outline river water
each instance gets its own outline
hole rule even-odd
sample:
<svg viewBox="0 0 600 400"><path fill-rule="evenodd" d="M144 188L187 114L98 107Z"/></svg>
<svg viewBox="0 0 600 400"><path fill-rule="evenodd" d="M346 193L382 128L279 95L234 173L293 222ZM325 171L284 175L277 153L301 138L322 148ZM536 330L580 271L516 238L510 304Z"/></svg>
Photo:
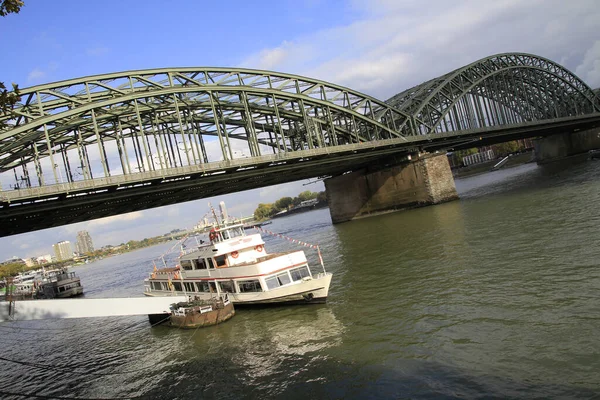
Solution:
<svg viewBox="0 0 600 400"><path fill-rule="evenodd" d="M455 181L462 200L446 204L373 217L333 226L327 208L275 220L270 229L321 246L327 269L334 274L328 304L240 310L232 320L219 326L192 331L149 326L145 317L131 317L1 323L1 357L37 365L22 365L3 360L0 375L0 397L15 398L6 392L77 398L113 398L136 397L163 399L240 398L331 399L444 398L591 398L600 395L600 208L600 162L589 161L540 167L530 164ZM173 244L163 244L76 268L88 297L140 296L153 259ZM289 242L265 236L268 251L290 249ZM310 249L305 250L316 261Z"/></svg>

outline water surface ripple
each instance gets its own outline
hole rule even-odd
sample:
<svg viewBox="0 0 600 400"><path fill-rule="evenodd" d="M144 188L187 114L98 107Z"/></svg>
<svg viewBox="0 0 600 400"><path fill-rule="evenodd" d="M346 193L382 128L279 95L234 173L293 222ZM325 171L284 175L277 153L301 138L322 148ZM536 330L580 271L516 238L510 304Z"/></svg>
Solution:
<svg viewBox="0 0 600 400"><path fill-rule="evenodd" d="M328 305L239 310L235 318L225 324L196 331L181 331L160 327L150 328L144 317L15 322L0 324L1 350L4 358L52 366L46 369L4 362L0 377L0 388L5 391L83 398L138 397L162 399L231 398L345 398L366 399L395 398L592 398L600 393L600 274L598 248L600 241L600 161L542 167L528 165L456 181L462 200L442 205L388 214L333 226L326 209L275 220L269 229L312 243L320 243L328 269L334 273ZM143 279L151 269L150 260L172 246L168 243L76 268L89 298L140 295ZM289 249L290 243L268 236L267 247L271 251ZM316 267L316 254L306 250Z"/></svg>

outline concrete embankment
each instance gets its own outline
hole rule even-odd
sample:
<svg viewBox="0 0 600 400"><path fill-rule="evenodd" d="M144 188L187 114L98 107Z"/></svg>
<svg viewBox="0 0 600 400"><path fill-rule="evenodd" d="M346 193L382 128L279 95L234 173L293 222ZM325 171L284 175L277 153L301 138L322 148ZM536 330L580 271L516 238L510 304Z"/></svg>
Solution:
<svg viewBox="0 0 600 400"><path fill-rule="evenodd" d="M31 300L17 301L13 303L5 301L0 302L0 321L46 319L122 316L157 314L168 314L172 303L184 302L188 300L187 296L166 296L164 297L142 297L89 299L91 298L44 300Z"/></svg>

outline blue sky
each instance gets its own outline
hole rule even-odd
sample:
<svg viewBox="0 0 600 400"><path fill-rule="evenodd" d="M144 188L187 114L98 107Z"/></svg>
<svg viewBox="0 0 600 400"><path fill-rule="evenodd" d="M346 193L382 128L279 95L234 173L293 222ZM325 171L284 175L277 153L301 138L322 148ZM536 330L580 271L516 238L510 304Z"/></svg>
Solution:
<svg viewBox="0 0 600 400"><path fill-rule="evenodd" d="M23 87L77 77L124 70L182 66L241 66L301 74L351 87L383 99L414 85L491 54L518 51L544 56L564 65L593 87L600 87L600 8L595 0L564 1L560 0L431 1L393 0L355 1L231 1L227 2L130 0L124 1L26 0L21 13L0 19L0 49L3 61L0 65L0 81L18 83ZM0 239L0 260L15 256L24 257L50 253L52 243L62 240L74 241L77 230L88 229L97 246L155 235L177 228L191 227L206 211L206 202L225 200L234 214L250 214L259 202L271 202L284 195L294 195L303 190L323 191L322 183L304 186L305 181L278 186L103 219Z"/></svg>

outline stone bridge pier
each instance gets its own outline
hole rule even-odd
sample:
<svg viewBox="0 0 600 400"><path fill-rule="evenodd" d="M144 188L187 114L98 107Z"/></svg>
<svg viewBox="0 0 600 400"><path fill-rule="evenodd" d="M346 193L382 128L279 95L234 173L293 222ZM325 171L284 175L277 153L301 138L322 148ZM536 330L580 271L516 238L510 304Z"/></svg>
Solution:
<svg viewBox="0 0 600 400"><path fill-rule="evenodd" d="M407 160L392 162L386 160L365 169L330 178L325 180L326 193L333 224L378 214L407 208L418 207L442 203L458 199L454 181L446 154L425 154L411 157Z"/></svg>
<svg viewBox="0 0 600 400"><path fill-rule="evenodd" d="M585 153L591 150L600 149L600 127L576 132L553 135L534 140L535 157L538 164L548 163L579 154Z"/></svg>

